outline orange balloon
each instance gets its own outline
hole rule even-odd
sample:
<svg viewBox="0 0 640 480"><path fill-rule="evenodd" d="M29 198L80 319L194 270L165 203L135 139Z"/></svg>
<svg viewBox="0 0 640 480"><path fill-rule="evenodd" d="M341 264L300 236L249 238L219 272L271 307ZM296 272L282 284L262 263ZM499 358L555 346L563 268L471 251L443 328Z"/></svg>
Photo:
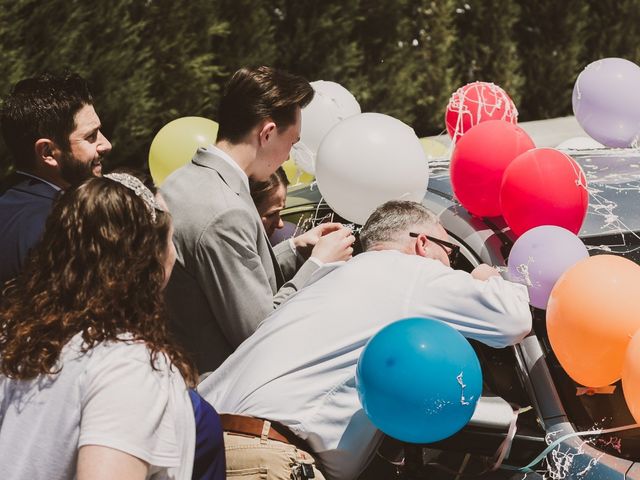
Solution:
<svg viewBox="0 0 640 480"><path fill-rule="evenodd" d="M613 255L599 255L579 261L562 275L552 290L547 309L547 329L552 348L563 368L577 382L588 387L602 387L617 381L621 376L626 349L631 337L640 327L640 266L625 258Z"/></svg>
<svg viewBox="0 0 640 480"><path fill-rule="evenodd" d="M636 332L629 343L626 352L622 374L622 384L624 396L627 404L636 422L640 423L640 332Z"/></svg>

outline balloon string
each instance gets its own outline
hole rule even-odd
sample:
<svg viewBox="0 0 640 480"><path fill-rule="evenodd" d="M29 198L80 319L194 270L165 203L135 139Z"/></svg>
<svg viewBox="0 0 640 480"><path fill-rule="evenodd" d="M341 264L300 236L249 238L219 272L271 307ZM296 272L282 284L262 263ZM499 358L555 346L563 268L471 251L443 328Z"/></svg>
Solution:
<svg viewBox="0 0 640 480"><path fill-rule="evenodd" d="M525 466L521 467L503 464L499 467L502 469L518 471L525 473L533 473L532 467L536 465L546 457L551 450L567 439L572 437L591 436L617 432L627 430L635 429L640 427L640 424L632 424L608 429L590 430L586 431L569 433L557 439L547 446L541 453Z"/></svg>
<svg viewBox="0 0 640 480"><path fill-rule="evenodd" d="M506 437L499 447L494 456L495 459L494 464L489 470L494 471L500 468L504 459L511 448L517 429L517 422L519 414L531 410L531 406L520 409L514 410L514 414L510 423Z"/></svg>

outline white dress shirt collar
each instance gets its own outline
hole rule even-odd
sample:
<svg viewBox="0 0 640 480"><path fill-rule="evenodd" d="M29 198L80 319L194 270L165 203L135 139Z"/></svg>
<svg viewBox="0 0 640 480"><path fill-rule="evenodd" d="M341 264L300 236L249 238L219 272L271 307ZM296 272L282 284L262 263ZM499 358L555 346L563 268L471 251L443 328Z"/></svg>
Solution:
<svg viewBox="0 0 640 480"><path fill-rule="evenodd" d="M249 184L249 180L247 175L230 155L218 147L214 145L208 145L207 149L221 158L235 169L240 176L242 180L248 191L250 191Z"/></svg>

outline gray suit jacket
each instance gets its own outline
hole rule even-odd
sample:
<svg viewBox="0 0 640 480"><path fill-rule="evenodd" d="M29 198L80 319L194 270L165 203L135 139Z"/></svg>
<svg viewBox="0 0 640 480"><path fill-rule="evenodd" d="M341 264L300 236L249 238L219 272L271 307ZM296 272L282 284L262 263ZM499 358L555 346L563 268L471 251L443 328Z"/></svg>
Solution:
<svg viewBox="0 0 640 480"><path fill-rule="evenodd" d="M312 261L302 262L285 241L272 249L246 185L235 169L212 151L200 148L196 153L192 161L169 176L161 187L161 192L172 214L177 260L166 293L172 329L182 344L195 359L200 372L215 370L238 345L254 332L260 322L290 295L299 289L318 267Z"/></svg>

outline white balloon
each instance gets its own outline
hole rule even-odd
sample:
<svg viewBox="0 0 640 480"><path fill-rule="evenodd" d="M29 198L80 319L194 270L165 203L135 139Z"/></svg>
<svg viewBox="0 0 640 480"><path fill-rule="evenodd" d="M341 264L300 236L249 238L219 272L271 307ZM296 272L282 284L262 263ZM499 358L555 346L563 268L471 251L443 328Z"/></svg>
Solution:
<svg viewBox="0 0 640 480"><path fill-rule="evenodd" d="M574 137L566 140L557 145L556 149L573 150L589 150L594 149L605 148L603 144L590 137Z"/></svg>
<svg viewBox="0 0 640 480"><path fill-rule="evenodd" d="M313 100L302 111L302 121L301 140L293 146L292 156L299 168L306 172L311 174L315 173L316 154L322 140L332 127L344 119L357 114L361 112L359 104L352 94L338 83L320 80L311 83L315 93Z"/></svg>
<svg viewBox="0 0 640 480"><path fill-rule="evenodd" d="M331 98L336 105L338 110L338 115L341 120L357 114L361 113L361 109L359 103L349 90L338 83L330 81L317 80L319 81L310 82L315 91Z"/></svg>
<svg viewBox="0 0 640 480"><path fill-rule="evenodd" d="M426 193L429 175L428 160L420 141L411 127L392 117L377 113L365 113L345 119L331 129L320 145L316 168L316 178L320 192L330 207L341 217L358 224L364 224L375 208L389 200L407 200L421 202Z"/></svg>

